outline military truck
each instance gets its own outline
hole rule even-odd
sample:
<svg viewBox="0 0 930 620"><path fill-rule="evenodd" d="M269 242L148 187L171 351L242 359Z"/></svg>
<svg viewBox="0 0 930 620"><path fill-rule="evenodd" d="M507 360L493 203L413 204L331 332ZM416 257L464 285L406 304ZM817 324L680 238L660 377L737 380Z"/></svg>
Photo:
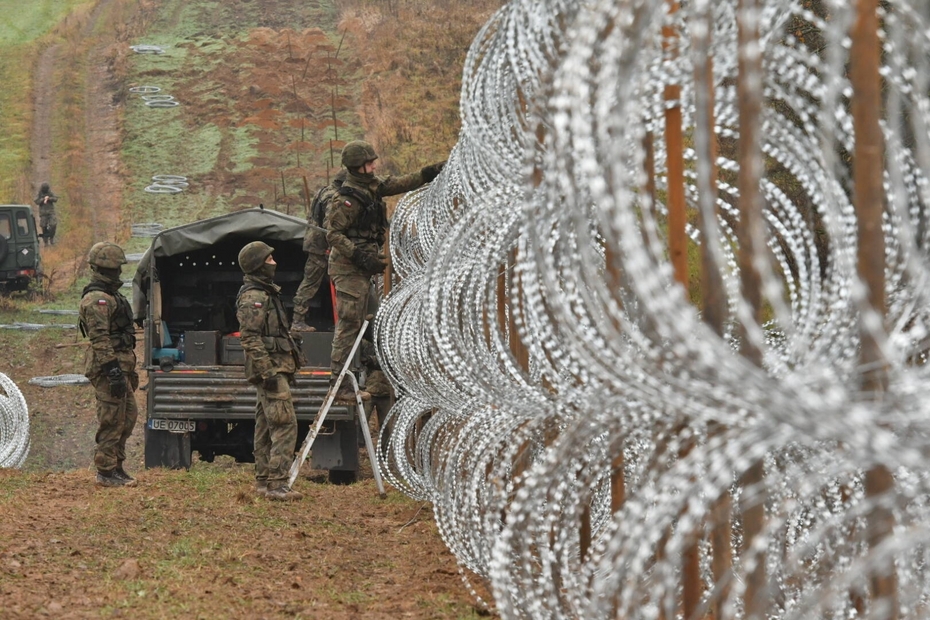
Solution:
<svg viewBox="0 0 930 620"><path fill-rule="evenodd" d="M282 289L281 297L290 315L294 295L302 277L306 256L301 248L307 221L271 210L256 207L164 230L155 237L139 263L133 282L134 319L143 324L145 357L143 365L146 378L145 467L189 468L195 451L203 461L212 461L217 455L230 455L238 462L254 462L253 443L256 391L244 377L244 354L239 340L235 301L244 278L236 259L243 245L259 239L273 247L277 268L275 281ZM298 422L298 447L305 436L328 391L330 376L330 355L335 319L333 295L327 278L312 301L306 322L317 331L302 333L302 348L308 364L297 372L292 390ZM355 480L359 464L357 416L353 408L334 406L312 448L311 467L328 471L331 481L345 483Z"/></svg>
<svg viewBox="0 0 930 620"><path fill-rule="evenodd" d="M41 262L36 225L31 207L24 205L0 205L0 291L12 291L25 290L41 276Z"/></svg>

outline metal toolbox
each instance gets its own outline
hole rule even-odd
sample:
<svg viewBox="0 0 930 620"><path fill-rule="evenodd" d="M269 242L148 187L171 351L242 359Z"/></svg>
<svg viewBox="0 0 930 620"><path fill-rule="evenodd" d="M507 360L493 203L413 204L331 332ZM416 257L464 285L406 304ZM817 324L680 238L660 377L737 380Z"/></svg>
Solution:
<svg viewBox="0 0 930 620"><path fill-rule="evenodd" d="M220 363L224 365L244 365L245 361L245 357L239 336L223 336L221 340L220 357Z"/></svg>
<svg viewBox="0 0 930 620"><path fill-rule="evenodd" d="M186 331L184 334L185 340L184 363L188 365L199 366L210 366L217 365L220 335L219 331Z"/></svg>

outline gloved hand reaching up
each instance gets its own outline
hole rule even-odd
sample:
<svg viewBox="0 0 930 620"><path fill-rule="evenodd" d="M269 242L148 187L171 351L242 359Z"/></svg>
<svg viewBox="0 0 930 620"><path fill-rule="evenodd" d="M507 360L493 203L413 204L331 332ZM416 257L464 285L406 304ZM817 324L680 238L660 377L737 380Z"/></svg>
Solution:
<svg viewBox="0 0 930 620"><path fill-rule="evenodd" d="M423 179L424 183L430 183L437 177L444 167L446 163L445 161L423 167L420 172Z"/></svg>

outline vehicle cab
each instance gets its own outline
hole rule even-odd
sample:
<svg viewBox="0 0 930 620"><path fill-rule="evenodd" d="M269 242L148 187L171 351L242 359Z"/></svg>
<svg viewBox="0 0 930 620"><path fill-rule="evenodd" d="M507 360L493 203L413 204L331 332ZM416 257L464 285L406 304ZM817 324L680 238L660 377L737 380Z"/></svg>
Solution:
<svg viewBox="0 0 930 620"><path fill-rule="evenodd" d="M39 242L35 221L31 208L25 205L0 205L0 290L8 291L25 290L41 273Z"/></svg>

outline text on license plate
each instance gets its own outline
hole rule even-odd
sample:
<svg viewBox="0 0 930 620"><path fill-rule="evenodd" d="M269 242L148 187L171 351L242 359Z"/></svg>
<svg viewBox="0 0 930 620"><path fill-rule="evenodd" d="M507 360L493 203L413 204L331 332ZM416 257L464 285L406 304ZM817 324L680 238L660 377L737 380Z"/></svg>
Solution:
<svg viewBox="0 0 930 620"><path fill-rule="evenodd" d="M149 429L166 431L176 433L195 432L195 421L167 419L148 419L148 425Z"/></svg>

